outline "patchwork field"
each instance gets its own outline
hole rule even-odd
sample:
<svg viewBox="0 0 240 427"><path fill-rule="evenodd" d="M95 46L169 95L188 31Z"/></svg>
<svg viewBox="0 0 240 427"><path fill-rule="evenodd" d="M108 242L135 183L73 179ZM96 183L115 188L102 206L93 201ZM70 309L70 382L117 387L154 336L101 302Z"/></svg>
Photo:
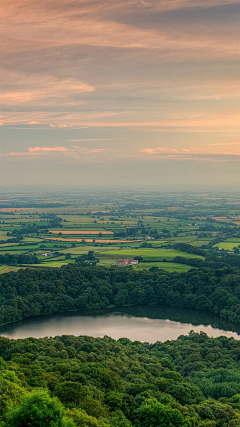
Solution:
<svg viewBox="0 0 240 427"><path fill-rule="evenodd" d="M238 206L238 196L230 195L195 194L140 191L115 191L105 192L94 191L49 193L44 191L39 196L15 193L7 197L4 193L0 205L0 246L1 272L6 271L7 266L11 269L18 268L22 265L31 267L40 266L58 267L68 263L81 262L93 262L108 266L114 265L117 259L132 259L137 256L146 260L133 268L142 269L158 266L169 271L187 271L191 266L184 264L177 264L172 261L177 256L189 259L205 259L197 253L197 249L214 250L219 257L222 248L233 255L240 244L240 228L237 223L240 217L240 203ZM177 250L173 247L177 244L189 245L194 251ZM35 255L41 264L26 263ZM26 255L25 262L20 264L20 255ZM94 253L92 260L87 258L89 251Z"/></svg>

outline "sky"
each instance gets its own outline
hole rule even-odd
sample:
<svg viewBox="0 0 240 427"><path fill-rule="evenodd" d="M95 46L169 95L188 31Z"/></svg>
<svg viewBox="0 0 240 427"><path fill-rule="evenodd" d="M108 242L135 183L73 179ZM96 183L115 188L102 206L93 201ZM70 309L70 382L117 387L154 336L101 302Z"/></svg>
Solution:
<svg viewBox="0 0 240 427"><path fill-rule="evenodd" d="M1 130L0 176L3 187L42 186L47 188L90 187L106 187L159 188L175 186L201 188L239 188L240 182L240 24L240 2L234 0L3 0L1 4L1 109L0 118Z"/></svg>

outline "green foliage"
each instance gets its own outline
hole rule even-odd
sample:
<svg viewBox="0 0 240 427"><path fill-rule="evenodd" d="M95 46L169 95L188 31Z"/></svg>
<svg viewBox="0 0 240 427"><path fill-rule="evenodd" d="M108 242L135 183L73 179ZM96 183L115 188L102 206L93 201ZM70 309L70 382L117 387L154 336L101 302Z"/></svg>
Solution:
<svg viewBox="0 0 240 427"><path fill-rule="evenodd" d="M0 378L0 420L4 421L6 419L6 415L8 408L12 406L14 403L14 405L19 403L22 397L26 391L21 387L6 379L2 378Z"/></svg>
<svg viewBox="0 0 240 427"><path fill-rule="evenodd" d="M85 410L82 410L74 408L75 409L68 409L66 412L69 418L71 418L74 422L76 426L77 427L99 427L99 425L98 420L94 417L88 415Z"/></svg>
<svg viewBox="0 0 240 427"><path fill-rule="evenodd" d="M193 384L186 383L182 383L176 384L175 382L169 386L166 387L166 392L168 393L181 403L183 405L188 404L192 404L201 402L203 399L203 395L199 389L199 387L193 385Z"/></svg>
<svg viewBox="0 0 240 427"><path fill-rule="evenodd" d="M234 408L236 408L240 410L240 394L237 394L228 399L228 404L229 404Z"/></svg>
<svg viewBox="0 0 240 427"><path fill-rule="evenodd" d="M240 341L223 337L212 339L205 334L192 332L187 336L181 336L178 340L152 344L131 341L123 338L116 341L108 337L100 338L66 336L51 338L12 340L0 337L0 421L0 427L36 427L41 426L112 427L165 426L172 427L240 427L240 396L237 392L239 384Z"/></svg>
<svg viewBox="0 0 240 427"><path fill-rule="evenodd" d="M61 402L66 406L74 407L79 405L80 400L84 400L84 389L82 385L77 382L70 381L66 381L58 384L56 386L54 390L54 395L58 397Z"/></svg>
<svg viewBox="0 0 240 427"><path fill-rule="evenodd" d="M211 399L209 399L201 404L194 407L196 411L202 419L207 419L210 421L214 419L216 427L222 427L239 426L235 422L236 418L238 418L238 414L235 414L233 410L230 405L224 404L220 402L217 402Z"/></svg>
<svg viewBox="0 0 240 427"><path fill-rule="evenodd" d="M132 423L128 420L127 419L122 412L123 411L117 411L113 413L112 414L110 420L110 426L113 427L132 427Z"/></svg>
<svg viewBox="0 0 240 427"><path fill-rule="evenodd" d="M86 412L90 415L94 417L104 417L104 418L108 417L108 410L99 400L95 399L94 400L91 396L87 396L84 400L80 405L82 409L86 410Z"/></svg>
<svg viewBox="0 0 240 427"><path fill-rule="evenodd" d="M136 419L135 422L136 427L183 427L187 426L182 415L178 409L173 409L169 406L162 404L155 399L147 399L135 412Z"/></svg>
<svg viewBox="0 0 240 427"><path fill-rule="evenodd" d="M200 386L206 396L211 396L215 398L225 397L229 397L236 393L240 393L240 372L235 369L225 369L221 368L208 372L199 372L195 373L194 378L194 382Z"/></svg>
<svg viewBox="0 0 240 427"><path fill-rule="evenodd" d="M22 400L19 406L10 409L7 418L6 427L21 427L25 426L34 427L73 427L75 426L74 422L65 416L64 408L56 398L51 398L46 391L36 391L25 395Z"/></svg>

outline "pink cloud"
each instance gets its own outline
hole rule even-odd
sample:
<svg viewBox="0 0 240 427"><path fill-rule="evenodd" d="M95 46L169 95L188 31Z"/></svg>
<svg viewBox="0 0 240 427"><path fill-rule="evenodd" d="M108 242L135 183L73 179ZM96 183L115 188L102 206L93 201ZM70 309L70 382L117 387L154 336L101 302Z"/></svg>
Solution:
<svg viewBox="0 0 240 427"><path fill-rule="evenodd" d="M156 153L156 149L148 148L142 148L144 149L140 150L141 152L149 154L155 154Z"/></svg>
<svg viewBox="0 0 240 427"><path fill-rule="evenodd" d="M240 156L240 151L236 152L226 151L224 148L226 146L236 145L236 143L231 144L231 143L221 143L217 144L209 144L207 147L206 145L198 148L196 146L195 148L191 147L191 149L185 148L156 147L154 148L144 148L140 150L141 153L150 154L155 154L154 158L158 158L165 159L163 158L174 159L187 159L206 160L210 161L208 156L218 156L218 160L220 160L220 156ZM223 150L219 150L217 146L222 146ZM211 148L216 145L217 151ZM198 156L204 156L201 158Z"/></svg>
<svg viewBox="0 0 240 427"><path fill-rule="evenodd" d="M160 153L156 151L153 153L157 155L150 159L152 160L152 159L156 161L165 160L182 160L193 161L216 162L226 162L236 160L240 155L239 153L205 153L187 152L189 153L178 152L174 153L170 151L168 152ZM142 150L140 151L145 153L148 151Z"/></svg>
<svg viewBox="0 0 240 427"><path fill-rule="evenodd" d="M31 153L38 153L55 152L66 152L71 151L68 148L61 146L57 147L29 147L28 150Z"/></svg>
<svg viewBox="0 0 240 427"><path fill-rule="evenodd" d="M90 153L98 153L106 151L106 149L91 149L87 151Z"/></svg>
<svg viewBox="0 0 240 427"><path fill-rule="evenodd" d="M68 105L70 100L77 94L92 92L96 89L93 86L74 78L62 79L49 75L43 75L35 73L33 74L25 74L15 71L9 71L1 70L1 83L3 88L1 96L1 104L4 105L29 104L33 104L37 102L43 105L50 104L57 104L60 100ZM74 100L71 104L75 105ZM82 104L79 100L77 103ZM14 90L13 87L13 83L10 82L14 82Z"/></svg>
<svg viewBox="0 0 240 427"><path fill-rule="evenodd" d="M7 153L1 153L0 156L2 157L17 156L23 156L28 154L30 153L22 152L9 152Z"/></svg>
<svg viewBox="0 0 240 427"><path fill-rule="evenodd" d="M93 156L99 153L108 152L109 150L105 148L101 148L91 149L84 147L72 146L69 148L63 146L51 147L42 146L32 147L28 147L28 151L22 152L9 152L1 153L0 156L5 157L15 156L24 157L29 157L33 158L37 156L40 156L48 154L58 153L63 154L67 154L69 158L76 159L85 158L88 156Z"/></svg>
<svg viewBox="0 0 240 427"><path fill-rule="evenodd" d="M37 155L42 155L47 153L56 152L70 152L71 150L65 147L61 146L57 147L29 147L27 152L13 152L1 153L0 156L7 156L5 157L12 156L20 156L24 157L25 156L34 157Z"/></svg>
<svg viewBox="0 0 240 427"><path fill-rule="evenodd" d="M168 155L168 156L176 154L186 153L190 152L190 150L185 148L175 149L176 148L162 147L158 147L154 148L144 148L139 151L144 153L151 154L160 154L164 153Z"/></svg>

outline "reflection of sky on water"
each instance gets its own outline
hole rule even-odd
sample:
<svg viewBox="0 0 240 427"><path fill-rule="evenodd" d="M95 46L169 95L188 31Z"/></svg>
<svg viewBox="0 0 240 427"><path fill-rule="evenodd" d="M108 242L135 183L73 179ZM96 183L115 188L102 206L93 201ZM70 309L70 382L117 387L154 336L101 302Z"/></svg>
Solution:
<svg viewBox="0 0 240 427"><path fill-rule="evenodd" d="M6 326L0 330L0 334L7 337L16 339L19 338L25 338L31 336L37 338L49 336L64 335L87 335L95 337L102 337L106 335L110 336L115 339L126 337L132 340L146 341L151 342L175 339L180 335L186 335L192 330L198 332L202 331L213 337L222 336L233 337L239 341L240 337L236 332L226 331L209 326L201 325L195 326L190 323L183 323L174 321L167 319L152 319L145 317L134 317L130 315L114 314L91 316L54 316L50 318L38 318L27 320L21 323Z"/></svg>

